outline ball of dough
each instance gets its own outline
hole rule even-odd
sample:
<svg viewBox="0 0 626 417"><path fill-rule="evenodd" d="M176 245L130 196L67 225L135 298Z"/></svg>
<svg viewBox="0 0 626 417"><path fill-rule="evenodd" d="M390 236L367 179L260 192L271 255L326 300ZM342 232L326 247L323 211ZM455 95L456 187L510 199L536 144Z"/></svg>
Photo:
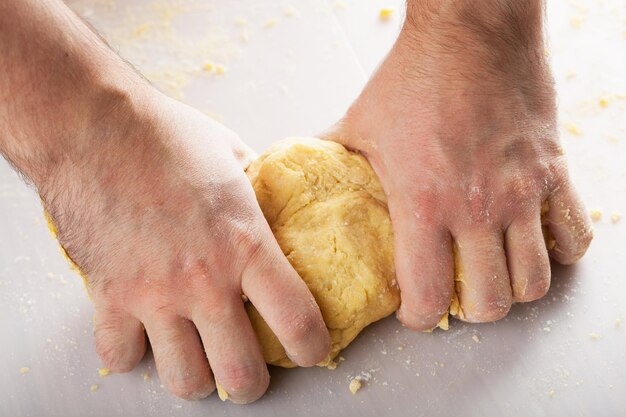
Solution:
<svg viewBox="0 0 626 417"><path fill-rule="evenodd" d="M400 296L395 277L392 228L385 195L377 177L367 160L361 155L347 150L340 144L312 138L290 138L277 143L252 163L247 172L262 210L284 254L308 286L318 303L332 339L331 353L320 365L332 365L332 359L355 338L364 327L393 313L399 306ZM296 366L287 356L282 346L252 304L247 303L248 314L259 339L267 363L285 367Z"/></svg>

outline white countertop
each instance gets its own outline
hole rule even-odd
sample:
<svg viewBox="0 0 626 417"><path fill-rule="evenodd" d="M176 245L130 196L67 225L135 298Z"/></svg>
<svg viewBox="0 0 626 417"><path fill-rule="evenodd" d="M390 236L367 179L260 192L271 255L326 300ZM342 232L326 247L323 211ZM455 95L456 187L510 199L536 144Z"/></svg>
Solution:
<svg viewBox="0 0 626 417"><path fill-rule="evenodd" d="M626 4L623 0L549 1L550 55L558 85L561 123L576 125L583 134L575 135L562 128L562 142L569 156L571 173L588 207L602 209L602 219L594 224L597 235L587 255L574 267L553 266L553 285L548 295L538 302L515 306L508 317L494 324L471 325L455 321L448 332L416 333L405 329L392 317L372 325L342 354L347 359L336 369L272 369L269 393L248 407L220 402L216 395L197 403L177 399L162 389L150 354L132 373L100 377L91 329L92 308L78 276L71 272L47 230L37 195L23 184L4 161L0 161L0 416L288 416L299 415L382 416L486 415L503 416L609 416L626 414L626 281L623 268L626 249ZM402 18L400 0L289 1L145 0L70 0L70 4L97 27L118 51L164 90L225 122L258 151L286 135L313 135L340 117L393 41ZM349 379L360 374L369 379L355 396L348 391ZM209 74L201 69L208 62L225 66L224 74ZM377 19L381 6L397 9L390 21ZM611 212L621 213L625 218L612 224ZM609 98L608 107L598 105L601 95Z"/></svg>

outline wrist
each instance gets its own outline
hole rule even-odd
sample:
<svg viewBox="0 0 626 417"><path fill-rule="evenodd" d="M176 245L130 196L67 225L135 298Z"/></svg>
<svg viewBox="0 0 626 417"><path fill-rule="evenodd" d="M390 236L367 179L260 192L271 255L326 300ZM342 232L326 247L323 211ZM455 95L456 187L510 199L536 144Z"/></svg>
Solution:
<svg viewBox="0 0 626 417"><path fill-rule="evenodd" d="M103 137L120 123L124 108L132 107L131 103L141 91L147 88L146 83L127 65L93 32L59 0L40 2L33 0L24 0L19 2L9 2L0 7L0 45L3 51L0 55L0 125L0 152L39 188L70 158L87 150L97 137Z"/></svg>
<svg viewBox="0 0 626 417"><path fill-rule="evenodd" d="M29 125L24 133L28 133L29 137L18 137L20 147L8 156L21 172L29 178L40 192L44 192L48 187L50 181L60 176L63 171L92 161L107 148L117 148L123 136L140 117L141 108L147 101L151 94L147 85L143 87L126 83L113 83L103 78L94 78L81 86L75 86L76 90L71 99L59 104L57 110L45 109L49 115L32 118L30 121L24 121L22 126Z"/></svg>

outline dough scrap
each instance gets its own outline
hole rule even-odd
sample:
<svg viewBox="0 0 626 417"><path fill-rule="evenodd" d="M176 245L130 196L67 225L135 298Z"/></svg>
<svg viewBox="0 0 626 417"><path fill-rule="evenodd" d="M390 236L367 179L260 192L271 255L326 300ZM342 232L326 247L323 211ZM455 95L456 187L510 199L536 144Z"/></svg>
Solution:
<svg viewBox="0 0 626 417"><path fill-rule="evenodd" d="M332 339L332 350L320 366L332 365L332 359L355 338L364 327L393 313L400 305L400 294L395 279L392 226L388 212L386 196L374 171L362 155L349 151L339 144L312 138L290 138L277 143L251 164L247 171L261 208L278 242L287 258L308 286L318 303ZM252 304L246 303L247 311L262 346L264 356L267 363L284 367L295 367L276 337Z"/></svg>

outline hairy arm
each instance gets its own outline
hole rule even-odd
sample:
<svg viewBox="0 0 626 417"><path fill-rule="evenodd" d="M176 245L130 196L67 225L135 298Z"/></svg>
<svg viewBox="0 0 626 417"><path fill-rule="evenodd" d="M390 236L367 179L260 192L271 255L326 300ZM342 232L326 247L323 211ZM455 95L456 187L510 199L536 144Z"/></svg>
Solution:
<svg viewBox="0 0 626 417"><path fill-rule="evenodd" d="M45 188L46 181L70 158L80 159L85 150L96 151L90 146L99 140L104 140L115 127L108 124L111 119L130 109L131 96L146 88L144 81L110 50L105 43L59 0L41 1L28 0L10 1L0 3L0 71L3 75L0 80L0 152L37 185Z"/></svg>
<svg viewBox="0 0 626 417"><path fill-rule="evenodd" d="M550 99L552 95L552 80L546 60L543 32L544 5L542 0L509 1L505 0L487 0L478 2L465 0L453 1L410 0L407 4L407 16L397 46L403 50L402 54L414 77L423 76L444 78L449 82L463 83L467 80L491 83L501 92L502 81L508 82L509 90L524 89L524 94L539 95L538 100ZM535 87L538 81L546 88L543 93ZM512 76L520 83L510 83Z"/></svg>
<svg viewBox="0 0 626 417"><path fill-rule="evenodd" d="M193 109L167 97L155 90L108 48L105 43L59 0L2 0L0 10L0 153L35 184L58 231L59 241L88 278L94 303L96 349L111 371L130 371L145 353L147 332L161 381L175 395L196 400L211 394L218 380L233 402L249 402L261 397L268 385L269 377L263 355L243 305L242 293L254 304L295 362L308 367L322 360L330 349L330 339L314 297L283 255L259 207L243 168L254 156L250 149L231 131Z"/></svg>

